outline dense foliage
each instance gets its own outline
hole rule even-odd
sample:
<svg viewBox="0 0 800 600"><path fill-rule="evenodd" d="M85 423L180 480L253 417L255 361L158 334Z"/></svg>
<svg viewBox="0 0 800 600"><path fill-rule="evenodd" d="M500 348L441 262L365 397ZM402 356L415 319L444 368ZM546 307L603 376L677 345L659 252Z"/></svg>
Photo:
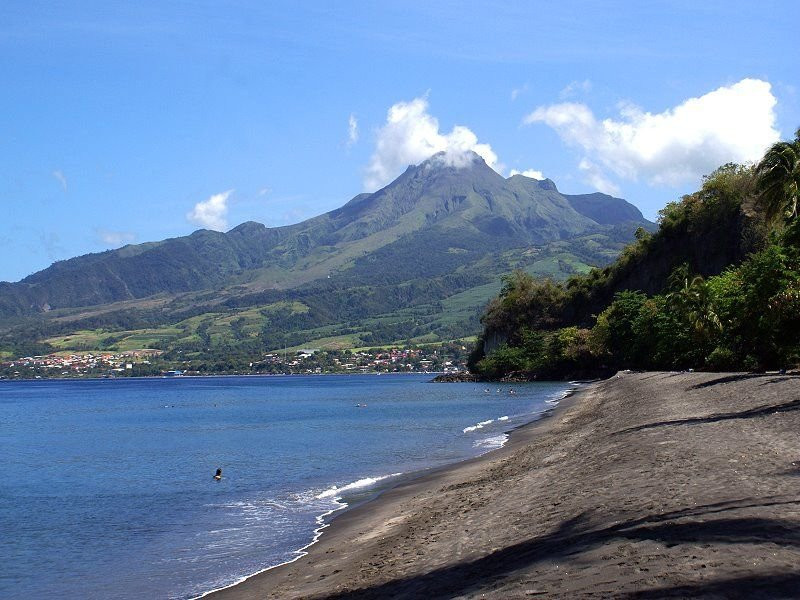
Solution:
<svg viewBox="0 0 800 600"><path fill-rule="evenodd" d="M516 272L507 279L499 296L490 303L483 318L484 331L470 359L470 369L493 379L515 374L538 377L572 377L624 368L651 369L764 370L800 365L800 220L797 216L800 129L794 141L775 144L756 167L725 165L704 179L701 190L665 207L660 213L659 230L652 235L642 231L614 264L560 284Z"/></svg>

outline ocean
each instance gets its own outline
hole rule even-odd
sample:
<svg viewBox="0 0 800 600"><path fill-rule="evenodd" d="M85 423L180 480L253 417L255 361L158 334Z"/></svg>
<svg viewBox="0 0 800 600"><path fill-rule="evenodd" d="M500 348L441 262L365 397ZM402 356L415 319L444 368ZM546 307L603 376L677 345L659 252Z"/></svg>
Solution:
<svg viewBox="0 0 800 600"><path fill-rule="evenodd" d="M3 477L0 486L0 565L0 598L193 598L231 584L268 567L297 558L330 515L424 469L454 463L503 445L509 430L534 419L565 394L568 383L493 384L430 384L431 375L357 375L349 376L302 376L0 381L0 445ZM222 468L222 480L212 478L217 468Z"/></svg>

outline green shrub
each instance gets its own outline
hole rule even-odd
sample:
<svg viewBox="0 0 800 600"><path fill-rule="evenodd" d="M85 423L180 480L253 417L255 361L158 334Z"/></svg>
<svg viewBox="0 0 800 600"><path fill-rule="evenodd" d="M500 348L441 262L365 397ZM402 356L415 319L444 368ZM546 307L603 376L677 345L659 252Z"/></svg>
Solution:
<svg viewBox="0 0 800 600"><path fill-rule="evenodd" d="M706 360L706 369L713 371L724 371L737 370L739 363L736 356L733 351L727 348L717 347L709 355Z"/></svg>

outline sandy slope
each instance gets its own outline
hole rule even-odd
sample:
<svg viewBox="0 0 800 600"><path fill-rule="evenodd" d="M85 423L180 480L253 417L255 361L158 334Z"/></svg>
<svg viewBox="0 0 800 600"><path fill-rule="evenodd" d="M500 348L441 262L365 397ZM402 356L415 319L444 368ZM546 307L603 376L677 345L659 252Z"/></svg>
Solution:
<svg viewBox="0 0 800 600"><path fill-rule="evenodd" d="M216 594L212 598L403 598L466 597L659 598L663 597L764 598L800 597L800 377L731 374L625 373L587 388L542 423L519 430L508 446L492 454L405 484L364 505L339 516L306 557Z"/></svg>

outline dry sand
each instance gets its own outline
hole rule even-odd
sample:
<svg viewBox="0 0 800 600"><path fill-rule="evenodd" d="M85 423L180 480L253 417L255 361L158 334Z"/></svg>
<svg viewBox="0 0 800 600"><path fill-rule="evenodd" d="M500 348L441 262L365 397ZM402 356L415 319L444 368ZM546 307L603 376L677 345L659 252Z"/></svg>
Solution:
<svg viewBox="0 0 800 600"><path fill-rule="evenodd" d="M212 595L215 600L266 598L649 598L676 597L737 598L800 598L800 378L731 374L625 373L589 386L561 406L552 417L517 431L505 448L388 490L378 499L341 514L305 557Z"/></svg>

